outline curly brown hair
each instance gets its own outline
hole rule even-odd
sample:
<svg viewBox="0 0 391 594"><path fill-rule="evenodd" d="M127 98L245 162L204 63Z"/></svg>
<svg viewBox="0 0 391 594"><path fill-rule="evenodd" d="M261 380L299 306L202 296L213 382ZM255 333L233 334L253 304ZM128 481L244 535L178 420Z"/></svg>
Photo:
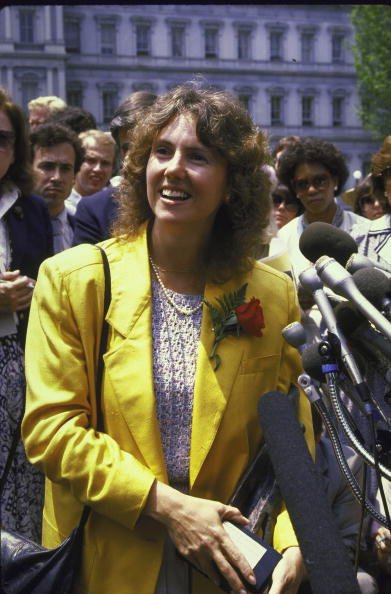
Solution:
<svg viewBox="0 0 391 594"><path fill-rule="evenodd" d="M15 135L14 150L14 161L10 166L6 174L4 179L11 180L20 190L24 194L29 194L33 188L33 175L30 157L28 131L27 126L23 112L19 106L13 101L4 88L0 87L0 110L4 111L11 123Z"/></svg>
<svg viewBox="0 0 391 594"><path fill-rule="evenodd" d="M190 82L176 87L165 95L158 97L154 104L144 113L134 129L131 148L124 159L123 180L118 193L119 208L118 217L113 229L113 235L127 238L136 236L142 223L154 220L147 198L146 169L153 143L162 129L166 127L174 118L187 112L196 117L196 133L202 143L218 153L227 163L227 181L230 188L230 200L221 206L216 216L205 260L208 278L216 282L224 282L251 269L253 262L266 240L265 232L268 225L271 207L269 176L260 169L269 156L265 134L256 128L249 115L236 98L225 92L198 88Z"/></svg>
<svg viewBox="0 0 391 594"><path fill-rule="evenodd" d="M278 166L277 175L281 182L286 185L295 193L292 183L295 173L296 168L303 163L317 163L322 165L337 179L336 196L340 193L348 177L349 173L343 154L337 148L333 143L316 138L308 137L300 139L300 141L286 149L281 155Z"/></svg>

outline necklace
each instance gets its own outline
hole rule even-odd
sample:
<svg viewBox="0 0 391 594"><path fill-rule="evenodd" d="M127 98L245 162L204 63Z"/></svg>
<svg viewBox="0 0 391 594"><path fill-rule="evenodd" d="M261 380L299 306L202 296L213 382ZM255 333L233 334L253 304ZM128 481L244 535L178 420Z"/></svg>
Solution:
<svg viewBox="0 0 391 594"><path fill-rule="evenodd" d="M175 310L179 313L185 315L192 315L202 308L203 304L203 301L193 308L189 309L178 306L173 299L170 294L168 290L165 286L161 278L157 267L149 255L149 259L157 280L161 288L166 299Z"/></svg>

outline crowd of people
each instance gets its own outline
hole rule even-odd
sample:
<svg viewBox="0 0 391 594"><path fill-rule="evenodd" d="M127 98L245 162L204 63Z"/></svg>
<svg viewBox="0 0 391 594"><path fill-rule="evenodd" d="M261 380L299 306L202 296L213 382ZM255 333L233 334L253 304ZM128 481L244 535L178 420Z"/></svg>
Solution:
<svg viewBox="0 0 391 594"><path fill-rule="evenodd" d="M0 89L0 369L1 475L11 459L1 498L1 524L51 548L58 545L74 529L85 503L93 509L84 533L83 558L75 592L101 594L111 592L146 594L217 594L222 576L233 592L245 593L256 582L251 566L224 529L225 520L245 526L248 520L229 502L236 485L261 445L263 436L256 416L259 395L275 390L289 394L302 370L299 352L284 340L281 330L292 322L301 322L311 341L322 331L319 311L298 277L311 264L299 250L299 238L311 222L327 223L351 234L360 253L391 274L391 136L372 157L371 171L352 192L343 192L349 173L343 154L332 142L293 135L280 140L271 154L267 138L234 96L187 82L160 96L142 90L127 97L113 114L109 133L98 129L93 115L56 97L39 97L28 104L28 119L4 89ZM336 467L325 430L315 432L310 404L299 388L297 412L309 450L325 478L325 488L353 564L360 530L360 506ZM305 589L306 569L287 509L282 505L276 512L272 544L282 555L269 584L269 594L295 594ZM386 527L369 523L360 546L368 549L370 560L357 574L362 594L384 594L391 571L391 533ZM96 432L95 380L101 327L104 275L97 242L105 249L110 265L112 298L107 317L110 329L102 391L103 432ZM352 449L348 455L354 474L362 473L359 456ZM376 398L384 401L389 385L382 383ZM238 313L244 310L253 312L247 325ZM384 480L384 489L390 499L390 483ZM391 419L391 403L384 409Z"/></svg>

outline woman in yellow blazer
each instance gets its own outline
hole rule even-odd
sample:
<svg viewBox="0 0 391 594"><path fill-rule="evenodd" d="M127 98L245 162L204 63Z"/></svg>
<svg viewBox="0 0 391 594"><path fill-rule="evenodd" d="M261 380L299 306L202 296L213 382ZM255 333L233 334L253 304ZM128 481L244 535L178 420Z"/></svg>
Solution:
<svg viewBox="0 0 391 594"><path fill-rule="evenodd" d="M49 547L59 544L78 522L84 503L93 509L85 530L82 570L74 592L129 594L218 594L218 568L235 592L246 592L246 585L253 583L252 569L225 532L221 522L247 523L239 511L227 504L243 471L257 450L262 437L257 418L257 401L262 394L276 389L286 393L301 371L297 353L282 340L281 329L300 317L292 283L288 277L252 259L269 219L268 183L260 168L265 158L265 140L243 108L227 94L196 89L186 84L157 99L134 131L133 144L125 162L119 217L112 239L102 243L110 263L113 296L107 316L110 331L105 363L102 403L105 433L96 433L95 378L103 300L103 273L100 252L93 246L82 245L64 252L43 263L35 290L28 332L26 362L28 389L23 435L29 459L40 466L47 477L42 541ZM273 545L284 554L274 573L270 594L296 593L302 576L303 567L297 541L285 508L278 514ZM231 298L234 333L211 314L220 311L215 298ZM314 450L309 404L301 397L298 409L310 450ZM210 581L174 554L175 549L210 577Z"/></svg>

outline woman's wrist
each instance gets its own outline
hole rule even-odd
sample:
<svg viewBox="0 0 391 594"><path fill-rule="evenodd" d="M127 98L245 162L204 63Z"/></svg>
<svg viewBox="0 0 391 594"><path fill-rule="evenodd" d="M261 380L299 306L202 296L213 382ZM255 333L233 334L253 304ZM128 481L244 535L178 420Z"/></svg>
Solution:
<svg viewBox="0 0 391 594"><path fill-rule="evenodd" d="M186 496L173 488L157 480L156 479L150 490L143 512L146 515L164 524L168 524L173 512L178 513L178 510L181 506L181 498Z"/></svg>

